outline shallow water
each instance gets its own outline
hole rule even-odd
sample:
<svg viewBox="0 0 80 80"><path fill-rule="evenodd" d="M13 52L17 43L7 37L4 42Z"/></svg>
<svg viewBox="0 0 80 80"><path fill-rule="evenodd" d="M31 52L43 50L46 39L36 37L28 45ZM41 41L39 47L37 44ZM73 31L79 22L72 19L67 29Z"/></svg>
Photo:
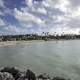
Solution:
<svg viewBox="0 0 80 80"><path fill-rule="evenodd" d="M27 43L22 42L14 45L6 46L0 46L0 67L5 66L14 66L18 67L23 70L26 70L28 68L32 69L35 72L39 74L40 73L44 73L44 72L48 73L52 76L56 75L72 78L74 80L80 80L80 40L71 40L69 41L52 41L44 42L46 41L42 42L33 42L29 43L25 42Z"/></svg>

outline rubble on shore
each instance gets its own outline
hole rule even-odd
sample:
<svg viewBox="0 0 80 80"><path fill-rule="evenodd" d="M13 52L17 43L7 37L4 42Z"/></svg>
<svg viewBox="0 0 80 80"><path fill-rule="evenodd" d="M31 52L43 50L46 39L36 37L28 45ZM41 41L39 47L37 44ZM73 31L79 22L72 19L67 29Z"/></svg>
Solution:
<svg viewBox="0 0 80 80"><path fill-rule="evenodd" d="M32 71L29 69L27 69L27 71L22 72L18 69L17 69L14 67L5 67L1 69L0 70L0 80L69 80L71 79L66 79L63 77L55 76L57 77L50 78L50 76L46 73L41 74L36 76L36 74Z"/></svg>

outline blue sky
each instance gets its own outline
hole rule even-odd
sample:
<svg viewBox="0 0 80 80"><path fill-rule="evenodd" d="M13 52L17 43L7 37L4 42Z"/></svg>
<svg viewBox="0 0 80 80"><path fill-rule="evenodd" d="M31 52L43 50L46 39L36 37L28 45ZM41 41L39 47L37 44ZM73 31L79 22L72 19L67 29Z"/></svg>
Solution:
<svg viewBox="0 0 80 80"><path fill-rule="evenodd" d="M37 33L48 32L52 34L55 32L59 33L60 35L62 32L62 31L66 33L78 33L80 30L80 0L0 0L0 34L20 34L33 33Z"/></svg>

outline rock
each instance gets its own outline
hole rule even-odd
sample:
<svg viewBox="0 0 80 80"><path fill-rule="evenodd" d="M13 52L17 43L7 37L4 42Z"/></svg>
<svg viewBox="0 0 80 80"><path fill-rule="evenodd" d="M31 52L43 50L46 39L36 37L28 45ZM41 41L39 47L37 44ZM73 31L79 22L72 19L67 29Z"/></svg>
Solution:
<svg viewBox="0 0 80 80"><path fill-rule="evenodd" d="M0 71L0 80L15 80L11 74L7 72L3 72L2 74Z"/></svg>
<svg viewBox="0 0 80 80"><path fill-rule="evenodd" d="M26 73L26 78L29 80L36 80L35 72L34 74L32 71L28 69Z"/></svg>
<svg viewBox="0 0 80 80"><path fill-rule="evenodd" d="M21 77L16 80L28 80L26 78L22 77Z"/></svg>
<svg viewBox="0 0 80 80"><path fill-rule="evenodd" d="M26 78L26 74L24 72L20 72L16 75L15 80L25 80Z"/></svg>
<svg viewBox="0 0 80 80"><path fill-rule="evenodd" d="M16 76L19 72L19 70L14 67L9 68L11 67L4 67L4 68L0 70L0 72L7 72L13 75L14 79Z"/></svg>
<svg viewBox="0 0 80 80"><path fill-rule="evenodd" d="M44 73L45 74L41 74L37 77L38 79L39 80L39 79L46 80L50 80L50 78L48 74Z"/></svg>
<svg viewBox="0 0 80 80"><path fill-rule="evenodd" d="M4 67L4 68L0 70L0 80L71 80L69 79L65 79L67 78L57 76L52 79L50 78L48 74L44 73L45 74L40 74L40 75L36 77L34 72L33 72L29 69L28 68L27 72L22 72L18 69L14 67Z"/></svg>
<svg viewBox="0 0 80 80"><path fill-rule="evenodd" d="M51 80L69 80L71 79L66 79L62 77L55 77Z"/></svg>

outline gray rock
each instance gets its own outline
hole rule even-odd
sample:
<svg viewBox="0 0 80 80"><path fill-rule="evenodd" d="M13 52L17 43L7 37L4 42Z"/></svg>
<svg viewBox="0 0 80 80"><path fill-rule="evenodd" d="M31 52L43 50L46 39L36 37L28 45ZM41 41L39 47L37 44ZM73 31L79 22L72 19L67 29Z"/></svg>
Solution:
<svg viewBox="0 0 80 80"><path fill-rule="evenodd" d="M29 80L36 80L36 77L34 72L32 72L29 68L26 73L26 78Z"/></svg>
<svg viewBox="0 0 80 80"><path fill-rule="evenodd" d="M17 73L21 72L15 67L4 67L4 68L0 70L0 72L7 72L13 75L14 79L15 77L17 74Z"/></svg>
<svg viewBox="0 0 80 80"><path fill-rule="evenodd" d="M25 72L20 72L16 75L15 80L25 80L26 79L26 75Z"/></svg>
<svg viewBox="0 0 80 80"><path fill-rule="evenodd" d="M67 79L63 77L57 77L59 76L55 77L51 80L69 80L71 79Z"/></svg>
<svg viewBox="0 0 80 80"><path fill-rule="evenodd" d="M37 77L38 80L51 80L51 79L47 73L43 73L45 74L41 74L38 76Z"/></svg>
<svg viewBox="0 0 80 80"><path fill-rule="evenodd" d="M3 72L2 74L0 71L0 80L15 80L11 74L7 72Z"/></svg>

